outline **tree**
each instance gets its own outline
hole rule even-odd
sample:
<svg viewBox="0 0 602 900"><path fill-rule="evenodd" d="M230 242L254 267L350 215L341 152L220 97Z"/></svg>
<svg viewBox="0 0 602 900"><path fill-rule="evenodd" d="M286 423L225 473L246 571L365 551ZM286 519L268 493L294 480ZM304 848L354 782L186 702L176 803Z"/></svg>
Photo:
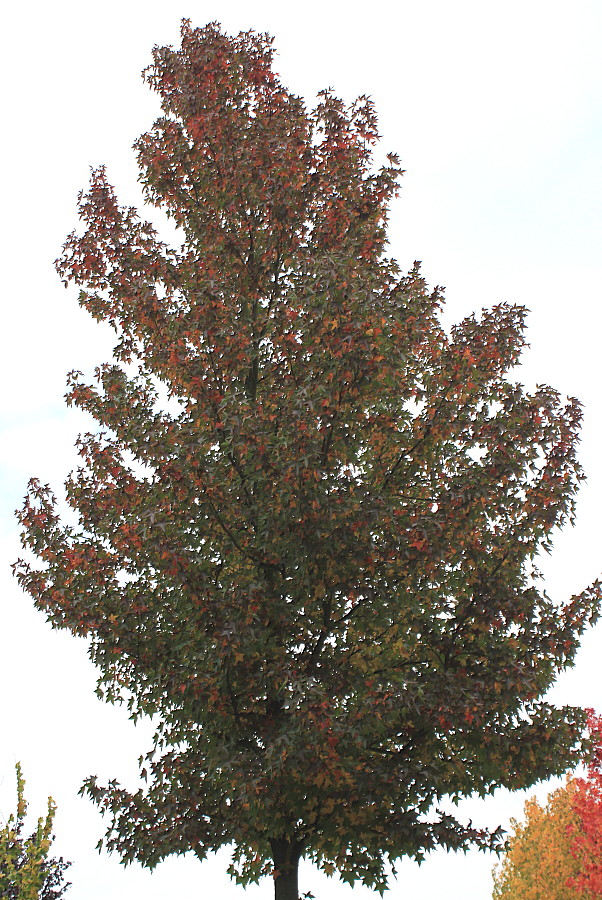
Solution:
<svg viewBox="0 0 602 900"><path fill-rule="evenodd" d="M401 175L397 156L374 169L371 156L378 137L374 105L364 96L348 107L327 90L311 112L273 74L270 38L250 32L229 38L215 23L195 30L184 20L181 49L157 48L145 79L161 96L163 115L136 145L145 200L168 214L178 232L172 247L133 209L120 207L102 167L78 202L84 233L69 235L57 266L64 283L79 285L81 305L117 331L114 360L97 369L95 383L72 371L67 400L92 416L100 430L79 438L82 466L67 479L66 495L77 521L62 523L50 488L33 479L21 517L24 543L42 562L16 564L19 579L54 626L88 638L106 700L127 702L132 716L158 715L156 740L142 768L148 787L134 792L88 779L85 790L111 818L105 843L128 860L152 866L169 854L192 850L200 858L226 844L235 845L231 874L244 884L272 870L277 900L297 899L297 861L306 856L329 873L384 889L387 863L437 847L497 846L501 836L459 822L441 802L502 785L517 789L572 767L581 752L584 712L554 708L540 700L560 669L572 663L579 637L601 606L599 583L561 605L544 593L533 561L555 528L572 519L580 471L575 454L581 407L545 385L528 392L508 378L524 344L524 308L504 304L464 320L447 334L440 322L441 292L428 290L417 265L406 275L385 255L387 212Z"/></svg>
<svg viewBox="0 0 602 900"><path fill-rule="evenodd" d="M62 858L54 859L48 857L53 838L52 829L56 808L52 798L48 798L48 808L46 818L39 818L36 830L27 838L23 835L27 805L24 795L25 782L22 775L21 766L17 763L16 767L17 779L17 814L11 814L0 832L0 896L5 900L60 900L69 886L69 882L64 882L64 873L70 864L64 862Z"/></svg>
<svg viewBox="0 0 602 900"><path fill-rule="evenodd" d="M568 883L576 889L581 889L587 896L602 897L602 717L594 715L593 711L589 710L588 726L594 740L594 751L588 764L587 777L575 780L577 788L572 801L575 820L570 829L572 840L571 850L578 863L578 870L572 874Z"/></svg>
<svg viewBox="0 0 602 900"><path fill-rule="evenodd" d="M570 831L578 826L578 820L573 805L575 797L579 792L578 782L574 779L569 779L566 784L549 794L545 805L541 807L534 796L525 805L525 821L521 823L511 819L513 831L502 863L494 870L493 900L586 900L592 895L569 883L579 873L580 864L571 851Z"/></svg>
<svg viewBox="0 0 602 900"><path fill-rule="evenodd" d="M510 821L515 833L510 839L502 862L494 871L494 900L588 900L602 896L602 882L599 877L602 870L602 803L600 770L602 758L602 719L588 709L588 729L590 737L590 751L587 778L569 778L566 784L549 794L546 805L541 807L535 797L525 803L525 822Z"/></svg>

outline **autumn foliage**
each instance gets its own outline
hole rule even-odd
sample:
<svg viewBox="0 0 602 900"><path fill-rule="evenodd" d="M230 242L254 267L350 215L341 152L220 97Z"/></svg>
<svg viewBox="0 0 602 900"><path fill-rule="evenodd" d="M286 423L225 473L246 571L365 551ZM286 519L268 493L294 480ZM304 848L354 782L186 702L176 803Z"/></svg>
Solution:
<svg viewBox="0 0 602 900"><path fill-rule="evenodd" d="M569 780L567 784L550 793L543 807L534 797L525 803L525 821L511 820L512 833L504 858L494 872L493 900L588 900L589 895L574 887L569 886L567 882L579 873L579 863L571 852L570 830L576 826L577 818L572 804L578 788L575 780Z"/></svg>
<svg viewBox="0 0 602 900"><path fill-rule="evenodd" d="M590 732L594 741L594 751L589 763L586 777L575 780L577 788L574 795L572 805L576 820L569 830L571 839L571 851L578 864L578 870L569 880L570 885L585 892L586 897L602 897L602 718L590 711L588 723Z"/></svg>
<svg viewBox="0 0 602 900"><path fill-rule="evenodd" d="M553 791L543 807L533 797L525 805L525 821L510 820L513 830L503 861L494 871L494 900L592 900L602 897L602 802L601 779L602 745L602 719L589 710L588 722L590 754L586 777L569 777L566 784Z"/></svg>
<svg viewBox="0 0 602 900"><path fill-rule="evenodd" d="M556 528L572 518L580 471L575 455L581 407L545 385L528 392L509 377L522 352L525 309L505 304L468 318L446 333L440 322L441 292L428 290L417 265L405 275L385 253L388 205L397 191L400 169L395 155L375 169L371 154L379 136L372 103L364 97L349 106L325 90L313 111L283 87L272 69L271 40L252 32L229 38L214 24L198 30L183 22L181 49L157 48L145 78L162 99L163 115L136 145L145 199L169 215L179 238L169 247L134 209L121 207L102 167L78 202L83 232L70 234L57 267L63 281L80 288L80 303L99 321L112 323L118 337L113 361L98 368L91 384L78 371L70 374L67 401L90 414L96 429L79 440L82 464L67 480L66 496L77 522L62 522L51 489L33 480L21 517L24 543L41 562L18 564L19 579L54 626L88 637L106 699L126 699L133 715L158 714L157 740L142 768L148 787L134 792L90 778L86 790L111 819L106 844L124 858L153 865L171 853L195 852L199 858L227 843L235 846L232 872L243 884L273 870L278 898L297 898L297 862L303 856L348 880L384 888L387 863L437 847L497 846L500 836L459 821L443 808L443 801L503 785L516 789L565 770L578 760L585 714L573 708L555 709L540 699L561 669L572 662L582 630L599 614L598 584L565 603L553 602L542 589L533 561Z"/></svg>
<svg viewBox="0 0 602 900"><path fill-rule="evenodd" d="M17 791L17 811L1 818L3 823L0 829L0 897L4 900L61 900L70 885L65 879L64 874L70 864L61 859L49 857L53 839L52 830L56 807L53 800L49 797L46 817L39 818L35 829L28 837L25 832L25 824L28 805L25 796L25 783L20 764L16 764Z"/></svg>

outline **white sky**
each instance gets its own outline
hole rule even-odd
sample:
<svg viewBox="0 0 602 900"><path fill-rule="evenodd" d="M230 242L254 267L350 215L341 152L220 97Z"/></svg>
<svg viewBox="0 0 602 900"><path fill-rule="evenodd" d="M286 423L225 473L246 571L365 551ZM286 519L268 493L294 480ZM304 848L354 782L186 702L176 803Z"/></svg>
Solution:
<svg viewBox="0 0 602 900"><path fill-rule="evenodd" d="M199 26L216 19L231 33L250 28L274 34L282 82L312 103L318 90L329 85L346 100L370 93L380 114L383 151L398 151L407 172L390 224L392 254L406 267L419 258L429 283L446 285L449 321L505 299L529 306L529 349L521 377L527 383L546 382L586 404L581 459L589 478L581 493L576 528L559 534L553 554L543 562L550 595L561 599L582 589L601 573L598 512L602 507L602 408L599 386L601 316L602 156L602 8L598 0L504 0L402 0L358 5L332 0L223 2L112 0L97 3L37 1L10 7L3 20L2 78L2 326L0 440L0 722L0 810L6 816L14 804L14 761L23 761L31 813L42 814L49 792L58 803L55 851L72 860L70 900L239 898L243 892L226 877L227 853L201 864L187 858L164 863L152 874L93 851L105 828L91 803L76 794L88 774L135 783L137 757L148 744L149 728L134 729L122 711L102 704L94 696L95 675L82 642L51 629L12 580L8 565L20 554L14 513L33 474L59 488L75 459L72 442L86 423L63 403L66 371L77 367L87 372L110 355L110 336L78 309L75 290L64 291L52 266L67 233L76 226L75 195L87 184L89 166L104 163L123 203L139 203L132 143L156 116L157 102L138 77L154 44L177 44L182 16ZM474 852L465 855L433 854L421 868L405 862L388 895L393 900L415 896L478 900L490 896L492 857ZM575 667L560 679L553 699L602 709L601 626L586 636ZM468 802L465 814L493 827L521 814L525 795L498 794L485 802ZM321 877L305 865L300 886L320 898L351 898L353 889ZM249 900L272 897L271 882L247 890ZM356 885L353 897L378 896Z"/></svg>

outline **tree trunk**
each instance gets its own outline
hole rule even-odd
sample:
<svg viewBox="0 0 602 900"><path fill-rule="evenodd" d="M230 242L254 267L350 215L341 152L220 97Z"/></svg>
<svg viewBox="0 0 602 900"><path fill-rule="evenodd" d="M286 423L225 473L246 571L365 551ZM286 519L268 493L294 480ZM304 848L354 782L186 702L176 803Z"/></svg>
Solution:
<svg viewBox="0 0 602 900"><path fill-rule="evenodd" d="M276 871L274 876L275 900L299 900L298 883L298 865L301 854L301 849L300 845L285 838L279 838L270 840L274 865Z"/></svg>

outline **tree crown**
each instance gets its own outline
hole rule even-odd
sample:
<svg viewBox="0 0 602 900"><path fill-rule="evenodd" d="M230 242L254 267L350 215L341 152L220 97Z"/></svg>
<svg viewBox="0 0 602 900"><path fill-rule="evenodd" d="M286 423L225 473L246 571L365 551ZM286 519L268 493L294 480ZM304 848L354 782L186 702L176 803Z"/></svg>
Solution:
<svg viewBox="0 0 602 900"><path fill-rule="evenodd" d="M69 376L68 402L90 413L100 430L79 438L82 465L67 481L67 497L80 525L62 525L50 489L33 480L21 518L25 542L43 562L40 568L20 563L19 578L54 625L88 637L104 697L128 700L133 715L161 713L155 745L144 766L149 788L135 793L89 780L88 791L112 818L108 847L152 865L169 853L193 850L200 857L228 842L236 846L233 870L243 882L265 873L279 847L382 890L386 862L435 847L496 846L499 837L463 824L439 808L443 798L527 785L575 764L585 719L580 709L555 709L541 699L559 670L572 662L581 632L599 613L599 584L560 605L542 591L534 561L556 528L572 518L580 471L575 451L581 414L579 403L543 385L530 392L509 378L524 344L524 308L503 304L464 320L447 333L440 323L441 292L428 290L417 265L406 275L385 255L387 213L401 174L396 156L374 171L370 154L378 136L373 104L365 96L349 107L326 90L312 112L272 72L271 40L254 32L228 38L215 23L198 30L183 22L181 49L157 48L145 79L161 95L163 115L136 144L144 197L174 218L182 244L168 247L134 209L120 207L102 167L78 202L84 233L69 235L57 267L65 283L79 285L81 305L118 332L114 361L99 368L91 385L76 371Z"/></svg>

